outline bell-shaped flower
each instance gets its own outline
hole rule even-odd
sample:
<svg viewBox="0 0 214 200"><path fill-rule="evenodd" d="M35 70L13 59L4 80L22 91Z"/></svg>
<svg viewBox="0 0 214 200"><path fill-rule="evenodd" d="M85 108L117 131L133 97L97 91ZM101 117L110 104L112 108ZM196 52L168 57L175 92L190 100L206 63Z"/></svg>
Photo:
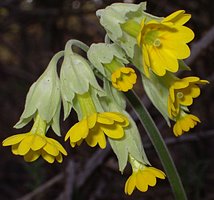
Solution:
<svg viewBox="0 0 214 200"><path fill-rule="evenodd" d="M200 123L200 119L194 115L190 114L188 114L182 111L182 112L179 116L178 118L177 116L176 122L173 127L173 131L175 136L181 136L184 132L188 132L191 128L193 128L198 124L196 123Z"/></svg>
<svg viewBox="0 0 214 200"><path fill-rule="evenodd" d="M29 91L27 95L24 112L22 114L19 121L15 126L15 128L21 128L30 122L36 116L37 112L45 122L52 127L52 128L57 135L60 135L59 121L60 109L61 107L60 88L59 78L57 72L57 63L59 59L63 56L63 52L59 52L52 58L48 66L44 72L35 83L31 86Z"/></svg>
<svg viewBox="0 0 214 200"><path fill-rule="evenodd" d="M193 101L193 99L198 97L200 94L200 89L198 85L202 84L206 84L209 82L206 80L200 80L200 78L192 76L193 77L188 77L180 79L175 80L171 85L169 89L168 104L168 109L169 117L172 118L176 118L182 108L182 107L186 107L192 105Z"/></svg>
<svg viewBox="0 0 214 200"><path fill-rule="evenodd" d="M136 82L137 77L135 72L134 69L125 66L128 62L125 55L125 52L118 46L114 44L107 44L101 43L99 44L95 44L91 45L91 46L87 53L88 58L95 68L104 76L109 80L111 81L113 86L119 90L125 92L131 89Z"/></svg>
<svg viewBox="0 0 214 200"><path fill-rule="evenodd" d="M164 179L165 179L166 176L165 173L158 169L151 166L147 166L139 162L132 157L130 158L130 162L133 171L131 176L127 179L125 186L125 193L129 195L131 195L136 187L140 192L145 192L147 191L149 186L153 187L154 186L155 186L157 182L157 178Z"/></svg>
<svg viewBox="0 0 214 200"><path fill-rule="evenodd" d="M97 145L98 144L103 150L106 146L106 140L105 135L113 139L120 139L124 137L124 127L127 127L129 124L128 119L123 115L119 113L115 112L105 112L101 113L94 113L84 118L73 126L71 128L67 133L65 139L66 141L69 137L71 146L74 147L77 143L79 146L83 139L85 139L85 140L89 146L93 147Z"/></svg>
<svg viewBox="0 0 214 200"><path fill-rule="evenodd" d="M128 126L129 122L126 116L118 112L99 112L89 91L81 95L76 95L76 100L80 108L81 117L79 122L70 128L65 137L65 141L70 139L70 143L73 148L76 144L80 145L84 139L89 146L93 147L98 144L101 148L106 148L106 141L105 134L110 138L115 139L121 139L124 135L124 128Z"/></svg>
<svg viewBox="0 0 214 200"><path fill-rule="evenodd" d="M17 155L24 156L24 160L27 162L32 162L38 159L40 156L45 160L50 163L53 163L55 160L60 163L64 160L63 159L62 155L67 155L66 151L60 143L54 139L50 138L46 136L47 127L47 123L37 114L34 124L32 128L28 133L24 133L11 136L7 138L2 142L3 146L11 146L13 154Z"/></svg>

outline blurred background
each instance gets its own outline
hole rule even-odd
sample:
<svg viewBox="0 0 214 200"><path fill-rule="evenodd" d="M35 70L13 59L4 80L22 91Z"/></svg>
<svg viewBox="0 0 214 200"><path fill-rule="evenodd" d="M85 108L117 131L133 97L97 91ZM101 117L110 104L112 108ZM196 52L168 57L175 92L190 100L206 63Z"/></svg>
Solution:
<svg viewBox="0 0 214 200"><path fill-rule="evenodd" d="M31 84L37 79L44 70L52 56L58 51L62 50L67 40L72 39L78 39L89 45L93 43L103 42L105 33L99 23L94 11L116 2L140 3L142 1L132 0L126 1L96 0L0 0L0 103L1 107L0 116L0 141L15 133L22 133L30 129L31 124L20 130L13 129L13 125L17 122L24 108L25 97ZM117 159L109 148L103 151L83 145L79 148L71 149L66 142L65 147L69 153L62 164L55 163L51 165L40 159L33 163L27 163L20 157L12 155L10 148L0 147L0 200L16 199L23 200L33 199L38 200L60 199L67 200L126 200L131 199L140 200L169 200L174 199L168 181L158 181L156 186L143 193L135 191L131 197L124 195L124 184L131 172L129 165L122 176L118 170ZM139 79L135 89L142 98L159 128L167 144L178 169L190 200L214 200L213 186L214 182L214 160L213 156L214 146L214 103L213 99L214 93L213 87L214 75L214 2L210 0L194 0L182 1L176 0L172 1L168 0L147 0L147 11L154 15L165 16L182 8L193 15L188 25L195 33L195 40L190 44L192 51L192 56L186 61L193 70L182 74L180 76L194 75L210 81L209 85L202 87L201 95L191 107L191 112L199 117L202 122L189 133L184 135L178 139L174 137L172 132L156 109L151 105L144 92ZM153 166L162 168L160 161L142 126L138 122L146 152ZM62 132L64 135L70 126L76 122L76 115L73 113L62 125ZM55 137L50 129L48 136Z"/></svg>

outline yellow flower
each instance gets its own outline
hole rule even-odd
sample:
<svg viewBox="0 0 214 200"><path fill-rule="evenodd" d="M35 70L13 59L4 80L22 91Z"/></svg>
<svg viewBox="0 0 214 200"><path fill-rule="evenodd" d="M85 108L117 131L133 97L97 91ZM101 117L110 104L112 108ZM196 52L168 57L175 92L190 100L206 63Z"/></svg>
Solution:
<svg viewBox="0 0 214 200"><path fill-rule="evenodd" d="M200 120L199 118L191 114L186 114L186 112L183 116L178 119L177 120L173 128L173 133L174 131L175 136L177 136L177 137L181 135L185 132L187 132L191 129L189 128L194 128Z"/></svg>
<svg viewBox="0 0 214 200"><path fill-rule="evenodd" d="M135 187L142 192L146 192L148 190L148 186L155 186L157 181L156 182L156 178L165 179L165 173L160 170L153 167L149 167L144 165L143 167L138 169L137 171L133 171L132 175L130 176L126 182L125 187L125 193L129 195L131 195L135 188Z"/></svg>
<svg viewBox="0 0 214 200"><path fill-rule="evenodd" d="M184 10L180 10L173 13L159 22L154 20L147 22L143 19L141 23L141 28L137 37L137 41L142 50L144 72L149 78L149 69L159 76L164 76L167 70L171 72L177 72L179 67L178 59L183 59L189 57L190 53L190 49L186 43L190 42L194 38L194 34L192 30L184 26L183 25L190 19L191 15L187 14L186 15Z"/></svg>
<svg viewBox="0 0 214 200"><path fill-rule="evenodd" d="M25 161L30 162L32 162L38 159L40 155L44 158L43 159L50 163L53 163L55 159L57 162L61 163L63 159L61 154L66 155L67 155L67 153L60 143L53 139L45 136L47 127L47 124L42 120L38 114L37 115L35 119L34 124L30 132L21 134L14 135L7 138L2 142L3 146L12 146L12 150L13 154L17 155L24 156Z"/></svg>
<svg viewBox="0 0 214 200"><path fill-rule="evenodd" d="M28 133L19 134L6 138L3 142L3 146L12 146L12 150L13 154L18 155L24 156L25 161L30 162L32 162L38 159L40 155L48 162L53 163L55 159L57 162L61 163L63 159L61 154L67 155L67 153L60 143L53 139L40 134L28 132Z"/></svg>
<svg viewBox="0 0 214 200"><path fill-rule="evenodd" d="M169 89L168 104L168 109L169 117L171 118L176 117L179 113L182 105L183 106L189 106L193 103L193 99L199 96L200 94L200 89L198 86L198 84L205 84L209 82L205 80L201 80L197 77L185 77L187 78L179 79L173 82Z"/></svg>
<svg viewBox="0 0 214 200"><path fill-rule="evenodd" d="M126 67L122 67L113 72L111 77L112 81L112 86L121 91L126 92L131 89L133 88L133 86L136 82L137 76L135 72L132 68Z"/></svg>
<svg viewBox="0 0 214 200"><path fill-rule="evenodd" d="M76 144L80 145L83 140L85 140L89 146L93 147L97 145L98 144L102 149L106 147L106 140L105 135L113 139L119 139L123 137L124 136L124 132L123 128L128 126L129 124L128 119L123 115L119 113L115 112L105 112L103 113L94 113L88 116L83 118L80 122L76 123L67 133L65 137L65 142L69 137L70 139L70 143L73 148Z"/></svg>
<svg viewBox="0 0 214 200"><path fill-rule="evenodd" d="M107 71L108 71L107 76L111 75L111 77L112 78L108 77L109 81L111 78L112 83L113 87L119 90L120 91L126 92L131 89L132 89L134 84L136 83L137 77L136 73L135 73L134 69L133 69L129 67L125 67L123 63L119 60L116 58L115 58L109 63L105 63L104 66Z"/></svg>

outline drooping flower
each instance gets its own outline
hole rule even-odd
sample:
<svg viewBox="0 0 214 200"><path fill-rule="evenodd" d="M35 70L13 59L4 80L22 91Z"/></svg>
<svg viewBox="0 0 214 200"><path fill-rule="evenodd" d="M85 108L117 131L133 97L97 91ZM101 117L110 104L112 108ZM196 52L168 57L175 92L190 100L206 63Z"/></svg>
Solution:
<svg viewBox="0 0 214 200"><path fill-rule="evenodd" d="M102 113L97 112L96 108L92 99L90 93L86 93L82 95L77 95L77 100L81 108L82 118L80 121L70 128L65 137L65 141L70 138L70 144L73 148L77 143L77 146L81 144L84 139L89 146L93 147L98 144L102 149L106 147L106 140L105 135L113 139L121 139L124 135L124 130L122 130L130 124L126 116L118 112L100 112Z"/></svg>
<svg viewBox="0 0 214 200"><path fill-rule="evenodd" d="M156 180L157 178L164 179L165 179L166 176L165 173L158 169L153 167L144 165L136 160L133 161L135 162L130 162L132 166L133 172L131 176L127 179L125 186L125 193L129 195L131 195L136 187L140 192L145 192L148 190L148 186L150 186L152 187L156 185L157 180Z"/></svg>
<svg viewBox="0 0 214 200"><path fill-rule="evenodd" d="M112 81L112 85L117 89L120 91L126 92L131 89L132 89L134 84L136 83L137 77L137 76L135 72L132 68L126 67L122 67L113 72L111 77Z"/></svg>
<svg viewBox="0 0 214 200"><path fill-rule="evenodd" d="M53 56L46 69L36 82L32 84L27 95L25 104L25 108L20 118L20 119L15 126L15 128L21 128L28 124L31 120L35 118L37 114L44 120L45 120L48 125L52 128L55 133L59 136L61 135L60 132L59 119L61 106L60 91L60 84L58 75L57 70L57 64L59 60L63 55L63 54L62 50Z"/></svg>
<svg viewBox="0 0 214 200"><path fill-rule="evenodd" d="M60 163L64 160L63 159L62 154L67 155L66 151L60 143L54 139L50 138L45 135L46 133L47 124L37 115L33 126L30 132L21 134L14 135L7 138L2 142L3 146L11 146L13 154L17 155L24 156L24 160L27 162L32 162L36 160L42 155L43 159L52 164L55 160Z"/></svg>
<svg viewBox="0 0 214 200"><path fill-rule="evenodd" d="M118 45L114 44L108 44L101 43L97 44L93 44L88 51L87 54L90 61L98 71L110 81L112 82L113 87L114 87L120 91L126 92L131 89L133 88L133 86L136 82L137 76L133 68L125 67L125 64L129 63L128 62L125 53Z"/></svg>
<svg viewBox="0 0 214 200"><path fill-rule="evenodd" d="M81 143L84 138L85 140L89 146L93 147L97 145L98 144L103 150L106 146L106 140L105 135L113 139L119 139L123 137L124 136L124 132L123 128L128 126L129 122L125 116L119 113L113 112L105 112L101 113L94 113L75 124L67 133L65 137L66 141L69 137L70 139L70 143L73 147L77 144Z"/></svg>
<svg viewBox="0 0 214 200"><path fill-rule="evenodd" d="M193 77L188 77L174 81L172 85L171 85L169 89L168 104L168 109L169 117L171 118L175 118L178 116L182 106L189 106L193 103L193 99L198 97L200 94L200 89L198 85L201 84L206 84L209 82L206 80L200 80L200 78L191 76Z"/></svg>
<svg viewBox="0 0 214 200"><path fill-rule="evenodd" d="M137 42L140 47L142 52L144 72L149 78L149 71L150 69L159 76L165 75L166 71L177 72L179 67L178 59L184 59L190 56L190 50L187 44L189 42L194 38L194 34L192 30L184 26L183 25L190 19L191 15L189 14L185 14L185 10L180 10L173 13L165 18L161 21L152 20L147 22L145 17L141 23L141 27L139 33L137 37Z"/></svg>
<svg viewBox="0 0 214 200"><path fill-rule="evenodd" d="M175 125L173 127L173 131L176 137L181 136L184 132L188 132L191 128L194 128L197 124L198 123L200 122L200 119L194 115L190 114L187 114L183 112L182 116L177 119Z"/></svg>

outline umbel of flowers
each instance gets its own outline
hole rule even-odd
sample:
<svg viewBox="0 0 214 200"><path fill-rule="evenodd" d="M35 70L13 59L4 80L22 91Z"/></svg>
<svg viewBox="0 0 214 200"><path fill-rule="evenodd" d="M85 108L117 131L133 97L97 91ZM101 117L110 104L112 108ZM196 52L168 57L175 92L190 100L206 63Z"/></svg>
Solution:
<svg viewBox="0 0 214 200"><path fill-rule="evenodd" d="M148 96L154 105L161 113L170 127L170 119L176 122L173 128L173 131L176 136L179 136L193 128L200 121L198 117L187 113L189 112L188 107L193 103L193 99L200 95L200 89L198 85L209 83L205 80L201 80L197 77L188 77L180 79L174 74L180 70L191 70L182 60L190 56L190 50L187 44L194 39L194 34L192 30L184 25L192 16L183 10L177 11L165 17L157 17L145 12L147 3L143 2L137 5L135 4L128 4L116 3L111 5L106 8L97 11L97 16L99 17L101 25L105 28L107 35L113 43L118 45L125 51L128 61L136 66L140 71L144 88Z"/></svg>
<svg viewBox="0 0 214 200"><path fill-rule="evenodd" d="M59 142L46 135L50 127L60 137L60 124L61 102L63 106L64 119L68 118L73 108L77 112L78 122L71 126L65 135L64 141L70 140L70 147L80 146L84 141L91 147L99 146L103 150L109 142L118 160L119 169L122 174L128 162L132 168L132 173L125 183L124 189L126 194L131 195L136 188L142 192L148 191L149 186L155 186L158 178L165 179L165 173L151 165L144 150L139 132L135 122L126 110L126 100L123 93L132 89L137 80L137 76L132 66L138 69L145 91L153 104L160 112L170 127L170 120L174 121L173 131L175 136L179 136L193 128L200 121L198 117L189 113L189 106L193 104L193 100L200 95L199 85L207 84L207 81L194 76L178 78L175 73L181 70L191 70L182 60L190 56L190 50L187 44L194 38L194 32L184 25L192 16L181 9L165 17L156 17L146 12L146 2L138 4L117 3L96 12L100 22L106 31L105 43L93 44L89 47L80 41L70 39L66 44L64 50L57 53L51 60L45 71L31 87L27 95L24 111L14 128L22 128L33 120L33 126L29 132L10 136L2 142L3 146L11 146L13 154L23 156L26 162L32 162L41 157L49 163L56 161L61 163L67 152ZM86 52L87 59L72 50L73 46L79 47ZM57 62L63 57L59 77L57 71ZM103 84L98 84L97 77L101 80Z"/></svg>

